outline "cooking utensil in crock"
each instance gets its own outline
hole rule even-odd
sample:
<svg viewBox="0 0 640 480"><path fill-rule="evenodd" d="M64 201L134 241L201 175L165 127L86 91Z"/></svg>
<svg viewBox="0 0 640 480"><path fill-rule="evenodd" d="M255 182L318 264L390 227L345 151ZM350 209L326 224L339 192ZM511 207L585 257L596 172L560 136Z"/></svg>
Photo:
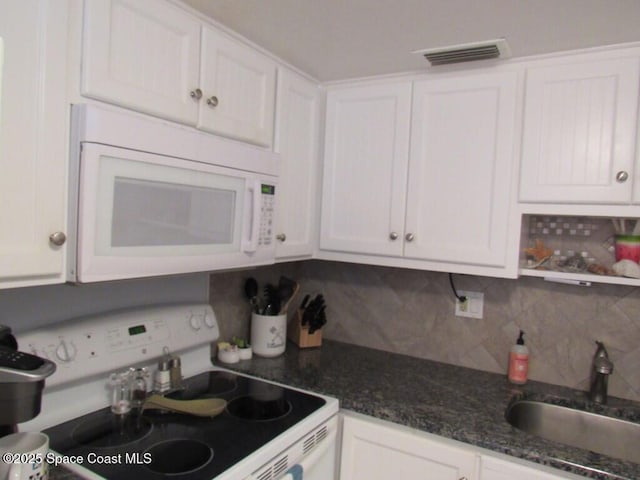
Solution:
<svg viewBox="0 0 640 480"><path fill-rule="evenodd" d="M244 288L245 294L249 301L250 305L252 305L254 311L259 312L258 302L259 304L258 297L258 284L256 279L250 276L245 282Z"/></svg>
<svg viewBox="0 0 640 480"><path fill-rule="evenodd" d="M278 290L278 287L271 284L267 284L264 288L264 292L265 306L262 312L263 315L278 315L280 308L280 298Z"/></svg>

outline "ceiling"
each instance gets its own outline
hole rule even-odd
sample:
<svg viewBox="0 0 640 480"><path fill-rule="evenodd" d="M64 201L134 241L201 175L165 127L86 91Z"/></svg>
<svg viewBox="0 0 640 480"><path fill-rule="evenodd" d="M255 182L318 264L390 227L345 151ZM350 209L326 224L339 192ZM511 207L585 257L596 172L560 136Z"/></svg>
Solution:
<svg viewBox="0 0 640 480"><path fill-rule="evenodd" d="M640 40L640 0L182 0L187 4L232 29L321 81L326 81L373 75L412 71L427 68L426 61L411 51L505 37L515 57Z"/></svg>

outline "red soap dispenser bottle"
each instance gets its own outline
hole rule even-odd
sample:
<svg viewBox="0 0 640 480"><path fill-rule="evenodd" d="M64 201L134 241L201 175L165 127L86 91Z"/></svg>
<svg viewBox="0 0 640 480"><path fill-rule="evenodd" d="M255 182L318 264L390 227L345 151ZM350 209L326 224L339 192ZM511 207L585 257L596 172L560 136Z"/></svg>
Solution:
<svg viewBox="0 0 640 480"><path fill-rule="evenodd" d="M528 376L529 353L528 349L525 345L523 337L524 333L521 329L519 335L519 336L515 345L511 349L509 355L509 361L508 378L511 383L519 385L526 384Z"/></svg>

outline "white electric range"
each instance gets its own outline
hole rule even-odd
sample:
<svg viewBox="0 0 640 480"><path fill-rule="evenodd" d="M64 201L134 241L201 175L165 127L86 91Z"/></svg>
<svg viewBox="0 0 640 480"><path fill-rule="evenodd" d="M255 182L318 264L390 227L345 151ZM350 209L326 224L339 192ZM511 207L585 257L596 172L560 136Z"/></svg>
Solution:
<svg viewBox="0 0 640 480"><path fill-rule="evenodd" d="M130 479L162 479L273 480L280 479L329 480L335 477L338 400L214 367L211 361L211 344L219 338L219 328L212 307L204 304L180 304L111 312L87 318L76 319L17 335L19 349L54 361L58 367L56 372L46 380L41 413L34 419L19 425L19 431L43 431L49 435L52 452L48 458L87 478ZM132 411L124 415L114 414L111 408L109 374L125 371L130 367L145 367L152 373L167 353L180 357L184 387L168 393L167 397L185 400L208 398L224 398L227 402L225 410L215 417L201 417L156 410Z"/></svg>

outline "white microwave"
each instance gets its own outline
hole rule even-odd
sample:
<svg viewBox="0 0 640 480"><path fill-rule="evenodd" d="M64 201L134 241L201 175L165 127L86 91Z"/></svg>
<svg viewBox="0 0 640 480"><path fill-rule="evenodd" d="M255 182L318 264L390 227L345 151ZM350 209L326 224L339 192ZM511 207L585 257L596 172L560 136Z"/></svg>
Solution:
<svg viewBox="0 0 640 480"><path fill-rule="evenodd" d="M274 263L275 257L274 220L278 156L273 152L151 118L90 105L72 107L72 149L70 187L68 281L81 283L217 270Z"/></svg>

